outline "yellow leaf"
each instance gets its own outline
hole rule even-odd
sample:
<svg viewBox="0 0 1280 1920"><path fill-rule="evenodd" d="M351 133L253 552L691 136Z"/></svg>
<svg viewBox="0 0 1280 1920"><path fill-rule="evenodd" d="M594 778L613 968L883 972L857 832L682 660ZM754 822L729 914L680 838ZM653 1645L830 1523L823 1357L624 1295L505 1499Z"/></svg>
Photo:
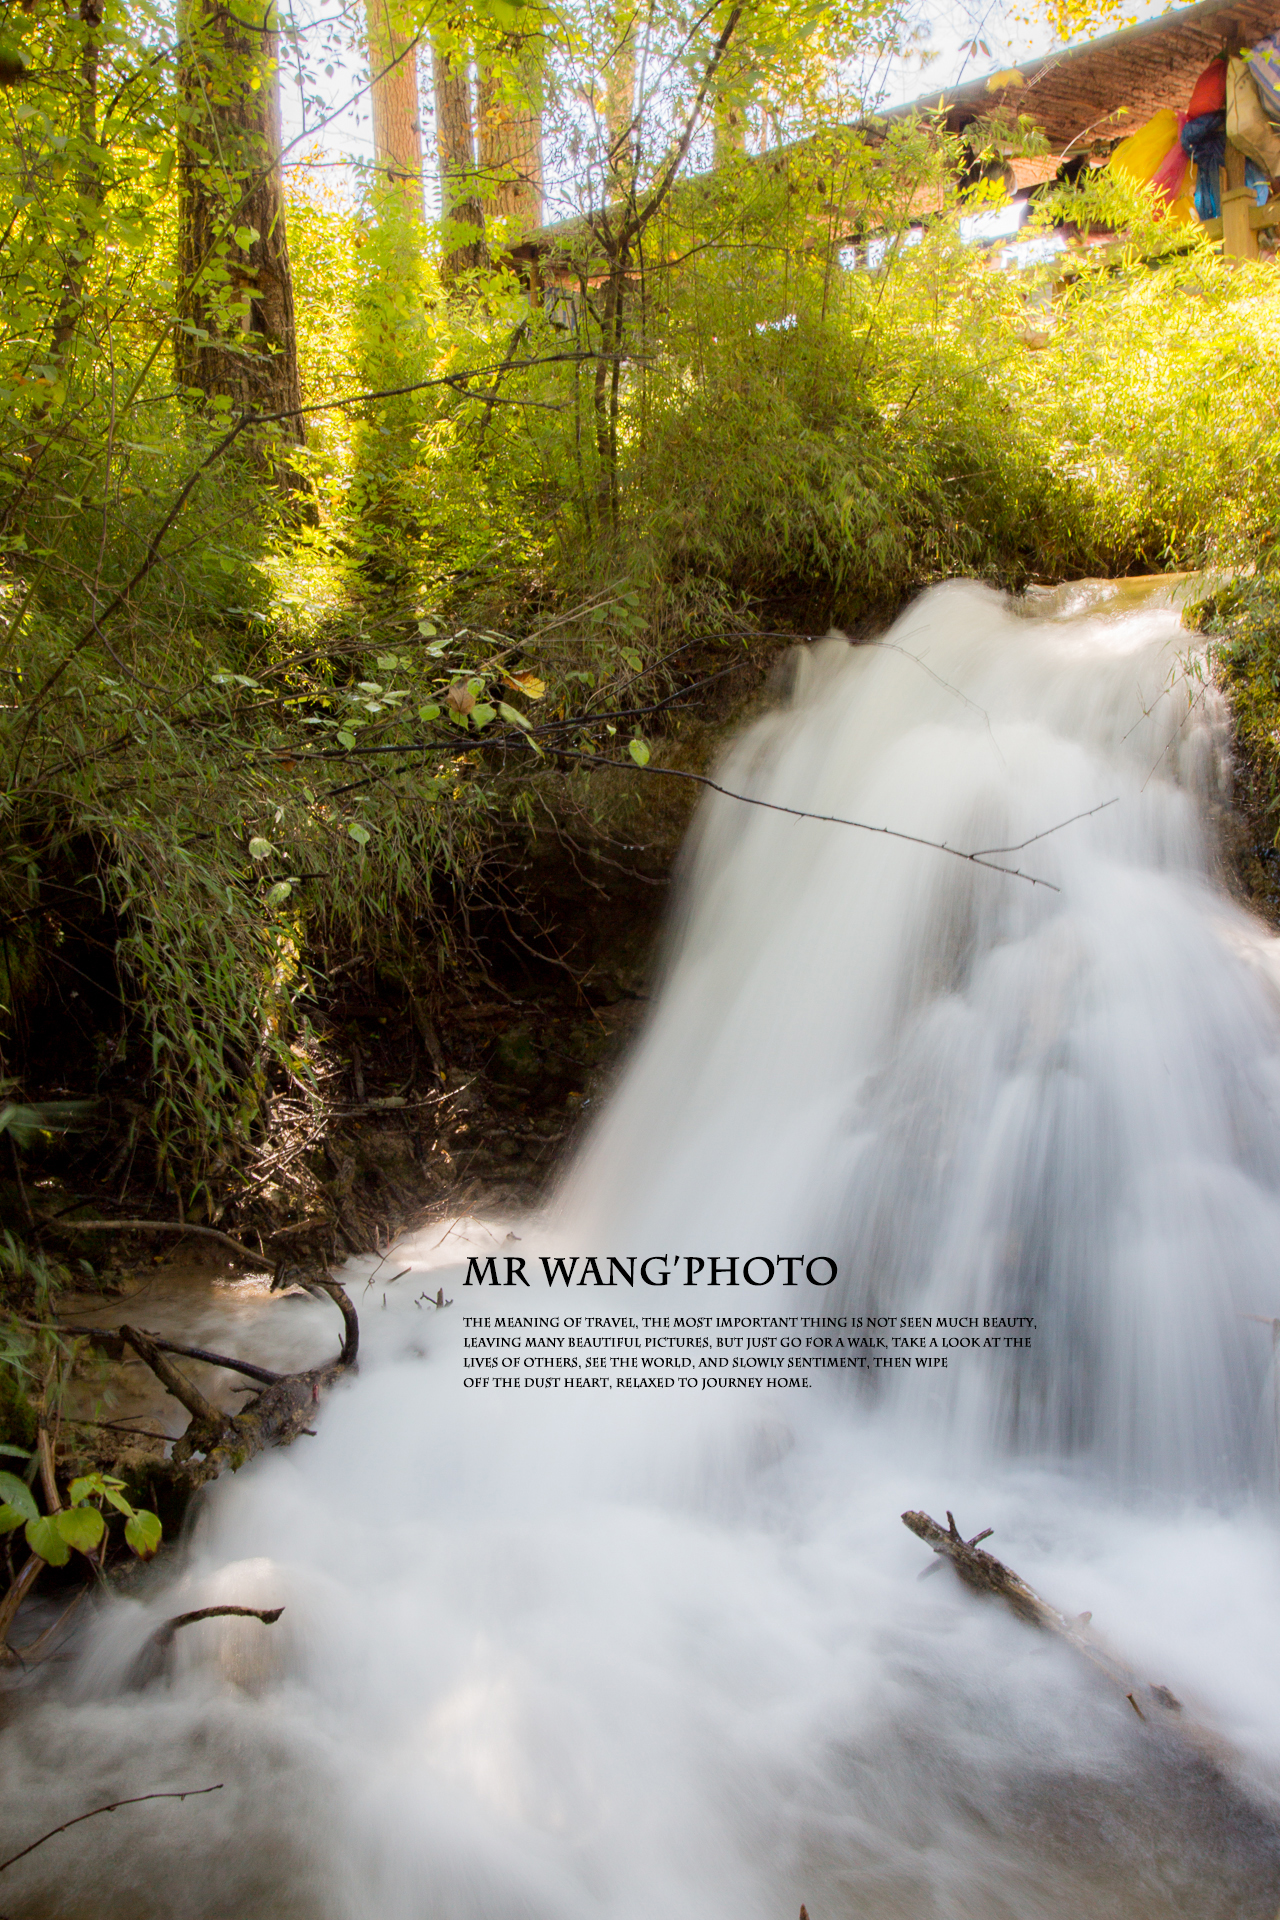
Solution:
<svg viewBox="0 0 1280 1920"><path fill-rule="evenodd" d="M519 671L506 676L506 683L533 701L542 699L546 691L546 683L540 678L530 671Z"/></svg>
<svg viewBox="0 0 1280 1920"><path fill-rule="evenodd" d="M1024 77L1015 67L999 71L988 78L986 85L988 91L997 91L1010 88L1021 88L1025 83Z"/></svg>

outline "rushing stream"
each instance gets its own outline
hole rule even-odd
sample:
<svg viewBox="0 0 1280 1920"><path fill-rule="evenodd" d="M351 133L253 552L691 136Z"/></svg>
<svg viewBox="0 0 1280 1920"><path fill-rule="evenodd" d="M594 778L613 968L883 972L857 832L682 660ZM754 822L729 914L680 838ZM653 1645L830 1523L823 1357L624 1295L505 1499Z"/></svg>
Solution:
<svg viewBox="0 0 1280 1920"><path fill-rule="evenodd" d="M53 1840L0 1882L10 1920L787 1920L964 1920L1272 1920L1280 1900L1280 1539L1277 1535L1277 1386L1268 1318L1280 1315L1280 977L1272 938L1227 898L1215 874L1214 817L1225 798L1223 718L1167 599L1075 588L1020 610L970 585L925 594L876 647L827 642L799 658L790 698L738 742L717 777L734 792L987 855L986 867L902 840L713 796L698 819L653 1017L544 1219L436 1232L349 1272L365 1333L360 1376L334 1393L310 1437L215 1488L176 1576L104 1609L65 1683L11 1723L0 1744L0 1855L92 1805L161 1788L222 1784L217 1794L120 1810ZM463 1316L482 1312L1034 1320L1029 1348L953 1352L945 1369L815 1373L804 1392L495 1392L464 1387ZM1133 1668L1183 1701L1186 1736L1157 1727L1062 1648L943 1576L918 1583L929 1554L898 1519L905 1507L955 1515L1068 1614L1084 1611ZM464 1290L460 1254L562 1253L829 1255L840 1274L830 1287ZM137 1650L166 1615L215 1602L287 1608L278 1626L210 1622L179 1635L169 1677L129 1691Z"/></svg>

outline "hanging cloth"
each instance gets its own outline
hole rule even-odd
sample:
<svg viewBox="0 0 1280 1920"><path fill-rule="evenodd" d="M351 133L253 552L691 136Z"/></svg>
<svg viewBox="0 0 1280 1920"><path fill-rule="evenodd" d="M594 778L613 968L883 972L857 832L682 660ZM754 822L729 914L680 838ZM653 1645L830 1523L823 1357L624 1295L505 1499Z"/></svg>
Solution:
<svg viewBox="0 0 1280 1920"><path fill-rule="evenodd" d="M1264 113L1250 62L1243 58L1233 58L1229 61L1226 130L1228 139L1269 177L1280 177L1280 126L1273 124Z"/></svg>
<svg viewBox="0 0 1280 1920"><path fill-rule="evenodd" d="M1178 114L1179 136L1152 177L1151 184L1167 203L1168 217L1184 224L1196 219L1190 179L1190 162L1181 142L1181 128L1185 121L1185 116Z"/></svg>
<svg viewBox="0 0 1280 1920"><path fill-rule="evenodd" d="M1219 172L1226 160L1226 114L1225 109L1200 113L1187 119L1181 134L1181 146L1197 170L1194 197L1195 210L1202 222L1218 218L1221 212L1219 193Z"/></svg>
<svg viewBox="0 0 1280 1920"><path fill-rule="evenodd" d="M1179 138L1186 116L1172 109L1162 109L1114 149L1108 162L1109 169L1141 185L1150 185L1173 219L1184 222L1195 218L1187 186L1190 163Z"/></svg>
<svg viewBox="0 0 1280 1920"><path fill-rule="evenodd" d="M1179 140L1182 116L1170 108L1160 110L1132 134L1120 142L1110 155L1107 167L1140 185L1150 184L1171 152L1180 151Z"/></svg>
<svg viewBox="0 0 1280 1920"><path fill-rule="evenodd" d="M1250 73L1263 113L1275 125L1280 127L1280 32L1256 43L1247 53Z"/></svg>
<svg viewBox="0 0 1280 1920"><path fill-rule="evenodd" d="M1187 117L1189 121L1214 112L1225 111L1226 97L1227 63L1225 56L1220 56L1211 62L1203 71L1196 82L1187 106Z"/></svg>

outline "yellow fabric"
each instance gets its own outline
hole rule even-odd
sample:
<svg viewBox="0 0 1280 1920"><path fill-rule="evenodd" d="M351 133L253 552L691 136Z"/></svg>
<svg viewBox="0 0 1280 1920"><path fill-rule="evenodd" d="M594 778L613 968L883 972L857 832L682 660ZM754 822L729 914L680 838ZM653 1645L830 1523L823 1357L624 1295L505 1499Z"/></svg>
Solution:
<svg viewBox="0 0 1280 1920"><path fill-rule="evenodd" d="M1180 137L1178 114L1173 108L1160 110L1140 128L1120 143L1110 156L1108 166L1140 184L1148 184Z"/></svg>

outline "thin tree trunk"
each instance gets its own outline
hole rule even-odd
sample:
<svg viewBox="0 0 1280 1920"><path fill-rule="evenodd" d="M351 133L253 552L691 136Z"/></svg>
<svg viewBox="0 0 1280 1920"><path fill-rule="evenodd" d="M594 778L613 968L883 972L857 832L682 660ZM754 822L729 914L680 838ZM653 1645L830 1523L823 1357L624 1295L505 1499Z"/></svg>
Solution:
<svg viewBox="0 0 1280 1920"><path fill-rule="evenodd" d="M395 19L390 0L366 0L372 113L376 166L399 193L411 218L420 223L424 220L423 191L423 153L421 131L417 48Z"/></svg>
<svg viewBox="0 0 1280 1920"><path fill-rule="evenodd" d="M607 523L616 534L619 514L619 497L617 464L621 350L623 338L627 258L621 251L611 262L601 323L601 349L596 362L593 393L598 463L597 508L601 526Z"/></svg>
<svg viewBox="0 0 1280 1920"><path fill-rule="evenodd" d="M624 182L629 182L633 169L636 68L636 13L625 6L611 16L609 29L612 46L606 86L606 126L609 145L608 168L610 173Z"/></svg>
<svg viewBox="0 0 1280 1920"><path fill-rule="evenodd" d="M497 216L513 221L520 235L541 225L543 182L542 155L541 78L539 52L535 42L507 35L504 47L510 52L509 62L485 68L481 79L479 125L479 161L486 197Z"/></svg>
<svg viewBox="0 0 1280 1920"><path fill-rule="evenodd" d="M276 28L273 12L251 11L247 0L183 0L179 13L184 105L188 108L180 153L180 313L184 323L175 340L178 382L211 398L225 396L243 411L281 412L301 408L292 286L279 158L281 140ZM284 437L301 442L301 420L285 425Z"/></svg>
<svg viewBox="0 0 1280 1920"><path fill-rule="evenodd" d="M64 267L58 307L51 332L51 359L61 365L75 331L82 310L85 284L94 244L97 213L102 203L102 183L97 146L99 35L103 18L103 0L80 0L77 19L83 40L80 65L78 95L78 147L76 181L78 208L74 249L70 250Z"/></svg>
<svg viewBox="0 0 1280 1920"><path fill-rule="evenodd" d="M449 53L438 37L432 36L433 80L444 249L440 271L445 285L453 285L461 275L486 265L483 210L477 184L469 67L465 52Z"/></svg>

